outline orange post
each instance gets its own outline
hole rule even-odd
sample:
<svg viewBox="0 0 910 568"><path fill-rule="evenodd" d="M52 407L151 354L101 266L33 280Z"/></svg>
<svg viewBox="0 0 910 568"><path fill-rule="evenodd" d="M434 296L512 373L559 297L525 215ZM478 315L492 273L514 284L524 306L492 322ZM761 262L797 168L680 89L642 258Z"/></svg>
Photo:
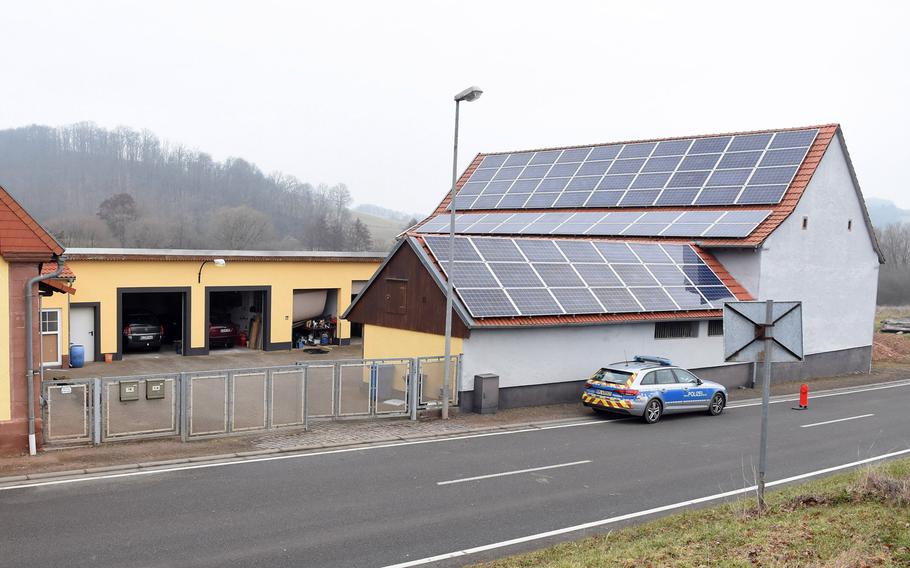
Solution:
<svg viewBox="0 0 910 568"><path fill-rule="evenodd" d="M800 409L808 409L808 384L802 384L800 388L800 394L799 405Z"/></svg>

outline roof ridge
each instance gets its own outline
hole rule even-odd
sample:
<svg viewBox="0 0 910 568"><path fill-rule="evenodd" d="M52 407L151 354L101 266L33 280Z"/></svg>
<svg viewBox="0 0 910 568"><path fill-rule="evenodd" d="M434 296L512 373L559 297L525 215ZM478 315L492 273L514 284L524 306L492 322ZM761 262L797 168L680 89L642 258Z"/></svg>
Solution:
<svg viewBox="0 0 910 568"><path fill-rule="evenodd" d="M13 214L43 243L55 254L63 254L64 248L38 221L33 218L5 188L0 185L0 202L6 205Z"/></svg>
<svg viewBox="0 0 910 568"><path fill-rule="evenodd" d="M824 124L782 128L775 128L716 133L709 133L701 134L627 140L549 147L515 150L510 151L480 152L476 156L488 156L532 152L572 149L576 148L605 146L677 140L687 139L716 138L714 137L760 134L775 132L786 132L812 129L839 128L839 123Z"/></svg>

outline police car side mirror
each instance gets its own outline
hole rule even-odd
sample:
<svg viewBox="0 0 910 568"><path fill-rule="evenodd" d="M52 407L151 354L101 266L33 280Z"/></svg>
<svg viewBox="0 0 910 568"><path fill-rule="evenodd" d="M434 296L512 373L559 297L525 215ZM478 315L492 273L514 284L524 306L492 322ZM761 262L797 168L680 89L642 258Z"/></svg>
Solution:
<svg viewBox="0 0 910 568"><path fill-rule="evenodd" d="M696 378L696 384L700 386L701 384L702 386L703 382L700 378Z"/></svg>

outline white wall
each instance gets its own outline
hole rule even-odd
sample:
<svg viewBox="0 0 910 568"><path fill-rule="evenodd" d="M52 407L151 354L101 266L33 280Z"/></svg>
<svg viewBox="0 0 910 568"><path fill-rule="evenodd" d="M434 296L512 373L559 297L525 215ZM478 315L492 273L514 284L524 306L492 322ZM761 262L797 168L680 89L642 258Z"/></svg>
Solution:
<svg viewBox="0 0 910 568"><path fill-rule="evenodd" d="M831 143L795 210L765 241L761 255L761 275L759 289L748 288L758 299L799 300L803 301L804 335L804 350L808 354L872 345L879 265L839 140L835 138ZM807 229L802 229L803 216L809 217ZM852 220L852 231L847 231L848 220Z"/></svg>
<svg viewBox="0 0 910 568"><path fill-rule="evenodd" d="M739 283L754 297L758 297L759 293L762 262L762 257L760 249L753 249L732 248L728 249L708 249L733 277Z"/></svg>
<svg viewBox="0 0 910 568"><path fill-rule="evenodd" d="M522 386L580 380L588 377L597 369L607 364L628 359L638 354L668 357L676 364L691 368L709 367L723 365L723 336L707 337L707 322L701 321L697 338L673 339L654 339L654 322L553 328L504 329L492 330L475 329L463 343L464 365L460 390L472 390L474 374L493 373L500 375L500 387Z"/></svg>

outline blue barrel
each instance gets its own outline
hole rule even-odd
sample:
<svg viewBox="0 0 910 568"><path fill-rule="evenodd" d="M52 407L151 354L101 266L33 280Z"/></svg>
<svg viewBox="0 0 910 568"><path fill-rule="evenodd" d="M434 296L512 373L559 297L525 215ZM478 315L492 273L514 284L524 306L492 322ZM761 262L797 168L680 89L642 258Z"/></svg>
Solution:
<svg viewBox="0 0 910 568"><path fill-rule="evenodd" d="M85 349L83 345L79 344L72 344L70 347L70 366L74 368L81 368L84 366L85 358Z"/></svg>

